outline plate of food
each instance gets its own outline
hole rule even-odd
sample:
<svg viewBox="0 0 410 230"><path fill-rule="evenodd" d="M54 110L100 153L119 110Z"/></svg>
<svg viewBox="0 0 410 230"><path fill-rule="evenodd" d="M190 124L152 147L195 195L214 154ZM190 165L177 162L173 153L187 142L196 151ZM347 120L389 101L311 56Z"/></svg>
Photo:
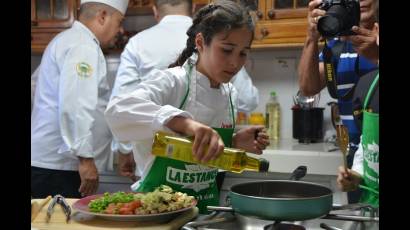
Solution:
<svg viewBox="0 0 410 230"><path fill-rule="evenodd" d="M76 201L72 206L75 211L86 214L91 215L110 220L119 221L141 221L166 222L185 212L189 211L196 206L197 201L193 196L189 196L185 193L173 191L171 187L165 185L161 185L152 192L144 193L131 193L121 192L100 194L88 196Z"/></svg>

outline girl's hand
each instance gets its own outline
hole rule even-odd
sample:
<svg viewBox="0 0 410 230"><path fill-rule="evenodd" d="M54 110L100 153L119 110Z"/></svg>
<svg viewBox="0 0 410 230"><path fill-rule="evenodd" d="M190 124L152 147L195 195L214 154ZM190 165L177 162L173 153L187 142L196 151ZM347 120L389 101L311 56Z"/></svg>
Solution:
<svg viewBox="0 0 410 230"><path fill-rule="evenodd" d="M270 144L269 141L269 137L266 132L264 126L252 126L250 127L244 128L238 131L234 137L233 138L233 147L236 148L245 150L245 151L257 154L262 154L262 151Z"/></svg>
<svg viewBox="0 0 410 230"><path fill-rule="evenodd" d="M357 189L359 184L360 184L362 178L360 174L357 173L357 172L350 169L347 169L347 173L343 166L340 166L337 180L337 184L340 190L345 192L349 191L353 191Z"/></svg>
<svg viewBox="0 0 410 230"><path fill-rule="evenodd" d="M167 123L167 127L168 127L174 131L190 136L194 136L193 148L192 150L194 158L204 163L208 162L209 160L217 158L224 150L224 144L218 133L210 127L186 117L176 116Z"/></svg>

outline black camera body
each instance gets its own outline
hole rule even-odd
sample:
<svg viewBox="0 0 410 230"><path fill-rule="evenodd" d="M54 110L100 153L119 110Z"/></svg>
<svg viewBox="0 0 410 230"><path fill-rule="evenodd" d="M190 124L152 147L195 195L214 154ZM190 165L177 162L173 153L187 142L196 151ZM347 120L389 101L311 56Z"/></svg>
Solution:
<svg viewBox="0 0 410 230"><path fill-rule="evenodd" d="M360 22L360 7L359 0L323 0L323 1L318 8L326 11L325 16L320 17L317 24L317 28L320 34L324 37L329 38L339 36L351 35L356 34L350 30L354 25L358 26Z"/></svg>

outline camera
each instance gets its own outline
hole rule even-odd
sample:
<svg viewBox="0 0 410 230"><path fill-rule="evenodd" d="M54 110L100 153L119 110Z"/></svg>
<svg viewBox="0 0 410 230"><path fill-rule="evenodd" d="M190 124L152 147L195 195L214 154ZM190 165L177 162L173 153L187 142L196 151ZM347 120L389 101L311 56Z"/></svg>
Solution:
<svg viewBox="0 0 410 230"><path fill-rule="evenodd" d="M350 30L354 25L358 26L360 21L360 7L359 0L323 0L323 1L318 8L326 11L325 15L319 18L317 25L317 28L320 34L324 37L332 37L350 35L355 34Z"/></svg>

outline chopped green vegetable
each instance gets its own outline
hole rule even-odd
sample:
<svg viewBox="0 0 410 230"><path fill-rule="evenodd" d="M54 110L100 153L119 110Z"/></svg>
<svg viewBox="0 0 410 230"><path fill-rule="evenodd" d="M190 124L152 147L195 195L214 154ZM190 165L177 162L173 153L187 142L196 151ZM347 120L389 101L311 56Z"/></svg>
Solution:
<svg viewBox="0 0 410 230"><path fill-rule="evenodd" d="M120 192L113 193L111 194L107 192L101 197L91 201L88 205L89 208L91 212L93 212L102 213L110 203L127 203L135 200L134 198L134 194L130 193Z"/></svg>

